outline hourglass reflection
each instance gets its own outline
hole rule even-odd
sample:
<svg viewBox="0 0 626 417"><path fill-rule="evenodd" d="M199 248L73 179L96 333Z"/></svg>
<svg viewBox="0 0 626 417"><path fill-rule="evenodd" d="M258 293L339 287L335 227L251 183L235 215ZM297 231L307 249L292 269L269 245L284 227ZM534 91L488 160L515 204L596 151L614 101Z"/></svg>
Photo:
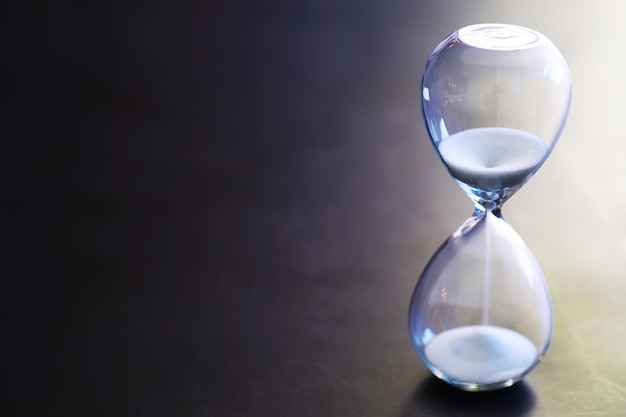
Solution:
<svg viewBox="0 0 626 417"><path fill-rule="evenodd" d="M520 237L501 215L502 205L533 176L552 151L565 124L571 100L571 80L566 63L554 45L544 36L536 31L512 25L484 24L460 28L439 44L428 59L422 78L422 110L427 129L436 152L451 175L474 203L474 213L444 243L429 262L419 279L410 304L409 319L410 335L420 357L434 375L459 388L472 391L491 390L509 386L520 380L542 360L551 342L553 323L552 303L543 274L533 255Z"/></svg>

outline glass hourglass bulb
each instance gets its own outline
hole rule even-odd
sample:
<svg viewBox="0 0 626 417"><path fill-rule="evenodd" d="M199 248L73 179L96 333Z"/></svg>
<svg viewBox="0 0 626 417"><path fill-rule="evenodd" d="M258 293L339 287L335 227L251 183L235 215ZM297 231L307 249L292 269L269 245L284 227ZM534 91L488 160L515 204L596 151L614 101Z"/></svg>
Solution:
<svg viewBox="0 0 626 417"><path fill-rule="evenodd" d="M421 87L423 117L435 150L453 178L473 201L475 208L472 216L459 227L437 251L421 275L411 301L409 313L409 330L414 345L421 359L436 376L459 388L472 391L499 389L517 382L542 360L551 341L553 321L552 305L545 279L534 257L521 238L501 216L502 204L524 185L540 167L553 149L565 124L571 100L571 78L565 61L554 45L542 34L522 27L499 24L482 24L465 27L454 32L437 46L429 58L424 70Z"/></svg>

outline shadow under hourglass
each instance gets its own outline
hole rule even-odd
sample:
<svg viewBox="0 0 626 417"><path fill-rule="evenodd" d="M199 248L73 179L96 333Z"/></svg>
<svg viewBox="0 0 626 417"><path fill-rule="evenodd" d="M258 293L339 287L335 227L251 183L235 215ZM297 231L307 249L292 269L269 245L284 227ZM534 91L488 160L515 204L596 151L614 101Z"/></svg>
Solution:
<svg viewBox="0 0 626 417"><path fill-rule="evenodd" d="M473 416L488 417L520 417L528 415L535 404L535 395L527 383L521 381L508 388L495 391L473 392L461 391L434 377L427 379L420 384L398 417L416 417L425 415L440 416L460 416L469 417Z"/></svg>

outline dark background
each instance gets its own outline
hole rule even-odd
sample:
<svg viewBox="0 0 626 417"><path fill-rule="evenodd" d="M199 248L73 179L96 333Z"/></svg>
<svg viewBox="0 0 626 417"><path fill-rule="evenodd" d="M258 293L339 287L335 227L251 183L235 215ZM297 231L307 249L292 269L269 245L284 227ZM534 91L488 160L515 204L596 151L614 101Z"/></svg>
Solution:
<svg viewBox="0 0 626 417"><path fill-rule="evenodd" d="M622 308L619 259L625 244L605 239L619 234L614 217L600 206L611 204L610 182L578 178L578 187L569 187L576 155L590 155L581 138L594 127L589 108L573 108L571 141L536 180L537 194L522 192L512 216L551 277L558 327L549 360L513 388L493 393L467 394L436 381L419 361L409 341L406 318L410 294L423 267L438 245L471 213L471 206L436 159L420 118L418 83L428 54L444 36L462 25L496 20L531 26L548 34L562 49L583 92L591 83L583 50L604 50L579 33L582 21L604 28L615 11L563 10L557 1L505 7L498 2L268 1L255 2L167 2L17 4L3 13L5 36L4 188L6 261L3 275L0 408L5 416L488 416L623 415L626 408L621 336ZM589 92L614 91L617 77L597 78ZM599 191L609 202L579 206ZM546 194L559 188L561 203L546 204ZM593 218L592 226L581 226L581 213ZM588 285L589 271L603 284ZM608 160L598 157L597 175ZM590 251L587 242L607 242Z"/></svg>

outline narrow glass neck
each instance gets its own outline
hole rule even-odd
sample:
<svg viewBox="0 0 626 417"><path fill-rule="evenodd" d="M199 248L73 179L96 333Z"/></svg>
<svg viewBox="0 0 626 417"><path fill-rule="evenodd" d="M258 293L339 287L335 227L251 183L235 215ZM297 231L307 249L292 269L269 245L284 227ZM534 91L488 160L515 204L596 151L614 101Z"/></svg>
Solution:
<svg viewBox="0 0 626 417"><path fill-rule="evenodd" d="M495 217L502 218L501 209L501 205L494 206L493 208L488 209L478 204L475 204L475 209L472 215L472 217L478 217L483 216L489 213L493 214Z"/></svg>
<svg viewBox="0 0 626 417"><path fill-rule="evenodd" d="M503 187L498 189L484 190L472 187L462 182L457 180L457 182L474 204L477 211L483 212L488 211L499 212L503 204L521 188L526 183L524 182L511 187Z"/></svg>

